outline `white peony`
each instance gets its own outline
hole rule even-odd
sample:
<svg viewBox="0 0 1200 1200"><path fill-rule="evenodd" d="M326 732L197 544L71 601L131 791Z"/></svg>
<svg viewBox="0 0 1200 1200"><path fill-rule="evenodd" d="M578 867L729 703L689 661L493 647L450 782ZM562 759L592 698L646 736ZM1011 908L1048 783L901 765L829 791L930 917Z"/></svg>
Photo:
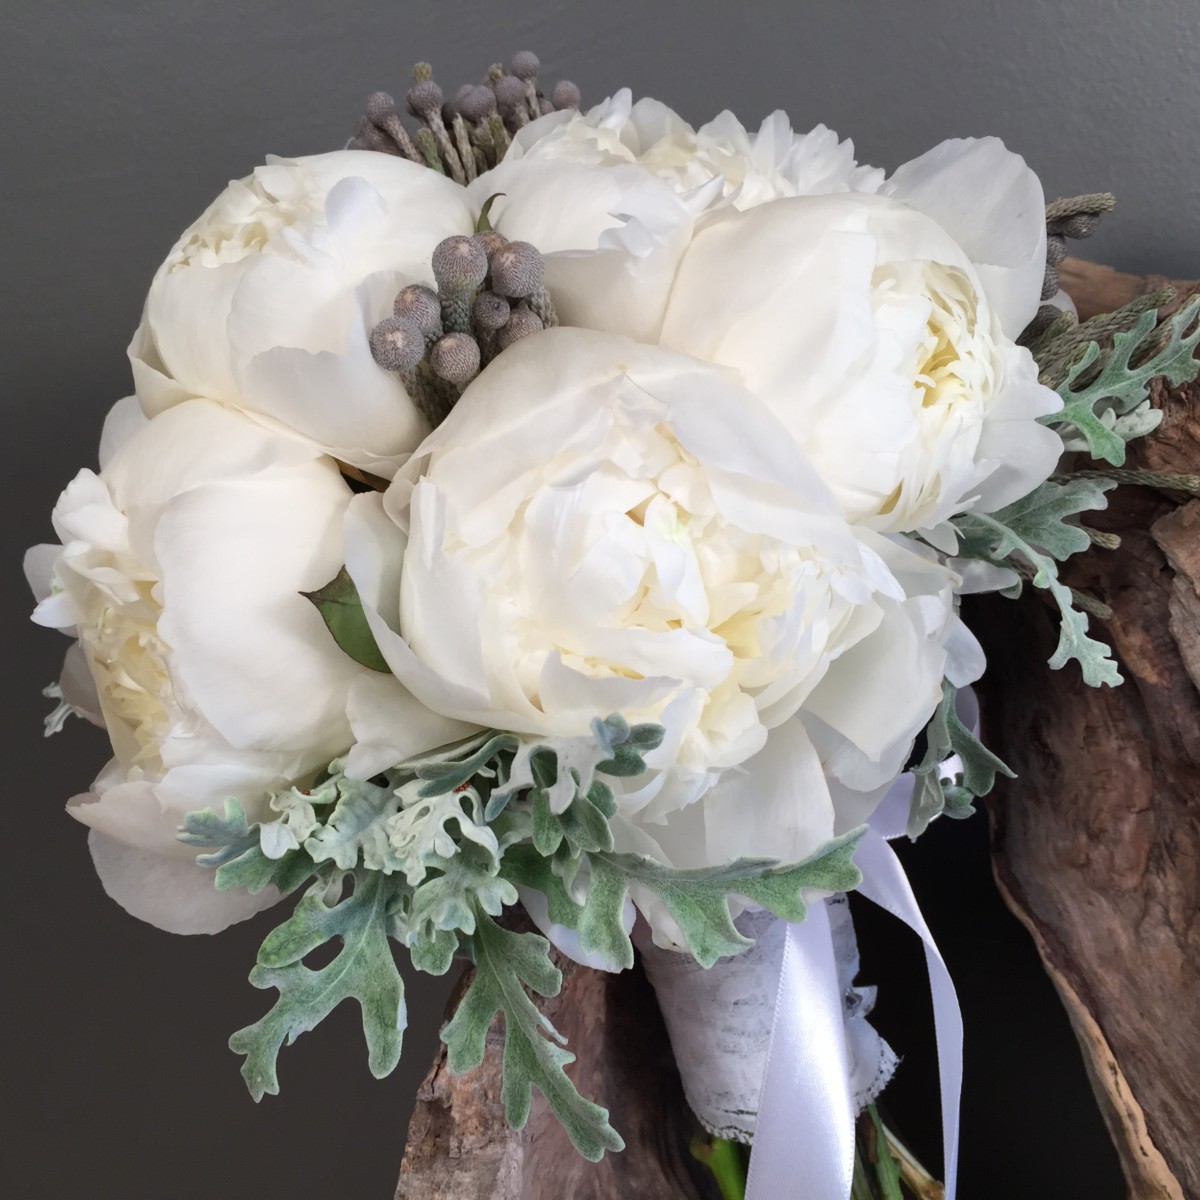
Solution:
<svg viewBox="0 0 1200 1200"><path fill-rule="evenodd" d="M754 852L796 861L816 849L845 821L856 824L896 773L937 702L944 670L964 680L978 673L979 650L953 614L954 574L911 548L846 524L830 494L766 407L724 372L680 355L594 331L557 328L524 340L494 360L394 480L387 494L356 496L347 516L346 559L383 655L401 682L430 709L465 722L550 737L586 734L594 718L612 713L665 726L665 742L647 758L652 772L621 797L623 837L654 836L664 859L688 866ZM681 810L698 814L681 828L671 823ZM847 808L839 820L834 804L844 791Z"/></svg>
<svg viewBox="0 0 1200 1200"><path fill-rule="evenodd" d="M103 721L112 739L114 757L87 794L74 798L69 811L91 828L91 849L106 891L133 914L174 932L212 932L277 900L271 890L258 896L215 890L212 871L194 864L195 851L176 840L185 813L238 798L252 821L263 815L269 792L309 776L349 746L348 696L355 683L373 675L347 657L329 635L317 610L299 592L318 588L335 576L343 560L342 523L351 494L332 460L297 438L274 433L206 400L186 401L147 423L132 397L116 406L106 425L99 474L83 469L65 490L53 513L61 545L34 547L26 568L40 602L33 619L76 636L64 673L63 696L79 710Z"/></svg>
<svg viewBox="0 0 1200 1200"><path fill-rule="evenodd" d="M400 158L366 151L340 151L306 158L270 160L245 179L233 182L180 239L153 279L141 325L130 348L137 393L149 416L194 395L213 399L310 440L342 459L388 477L428 430L398 378L375 364L367 340L374 325L390 313L395 294L408 283L431 281L431 251L443 237L472 232L474 219L464 190L437 172Z"/></svg>
<svg viewBox="0 0 1200 1200"><path fill-rule="evenodd" d="M546 255L546 283L564 324L621 333L642 341L656 341L678 264L700 217L716 205L748 206L776 196L879 187L883 174L855 166L852 147L821 126L806 135L794 135L783 113L774 114L752 138L729 112L696 132L664 104L647 98L634 105L625 89L584 116L572 110L548 115L520 130L503 162L469 186L476 206L495 195L491 221L508 238L532 243Z"/></svg>
<svg viewBox="0 0 1200 1200"><path fill-rule="evenodd" d="M1039 384L1033 359L1013 342L1038 308L1045 258L1044 198L1036 175L996 139L947 142L896 171L879 196L849 194L776 200L745 212L726 211L710 217L683 257L662 328L662 344L736 369L742 379L779 417L855 523L886 532L918 531L948 550L954 547L946 519L970 507L989 512L1029 492L1052 471L1061 452L1061 438L1036 420L1062 406L1056 394Z"/></svg>
<svg viewBox="0 0 1200 1200"><path fill-rule="evenodd" d="M728 109L697 130L661 101L646 97L634 103L629 89L623 89L585 114L572 110L551 114L522 128L514 137L508 159L566 161L608 167L624 163L636 164L671 185L677 192L687 192L720 177L724 200L742 210L780 197L850 191L876 192L885 180L882 169L857 164L852 143L821 124L807 133L795 133L783 110L772 112L752 135Z"/></svg>

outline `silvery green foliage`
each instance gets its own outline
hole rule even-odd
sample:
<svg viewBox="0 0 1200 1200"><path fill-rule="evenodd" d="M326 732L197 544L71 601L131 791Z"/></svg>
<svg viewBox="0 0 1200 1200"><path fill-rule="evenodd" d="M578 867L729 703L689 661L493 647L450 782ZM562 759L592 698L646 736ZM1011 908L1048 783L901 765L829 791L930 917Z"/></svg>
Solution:
<svg viewBox="0 0 1200 1200"><path fill-rule="evenodd" d="M1066 450L1085 450L1093 457L1120 467L1125 461L1127 441L1156 429L1162 414L1150 407L1148 396L1152 379L1162 376L1174 387L1195 378L1199 365L1194 355L1200 340L1200 298L1196 298L1159 326L1155 310L1143 312L1128 330L1113 334L1111 348L1104 349L1094 340L1072 364L1057 389L1065 404L1062 411L1041 419L1062 434Z"/></svg>
<svg viewBox="0 0 1200 1200"><path fill-rule="evenodd" d="M943 684L943 698L925 731L925 749L920 761L911 768L914 784L907 829L908 836L914 839L923 833L933 819L942 814L956 819L973 815L975 800L988 794L993 788L997 773L1014 778L1014 772L985 746L959 718L956 706L957 689L947 679ZM962 769L948 774L943 764L956 756Z"/></svg>
<svg viewBox="0 0 1200 1200"><path fill-rule="evenodd" d="M1122 680L1108 645L1088 637L1088 617L1076 608L1071 589L1059 580L1057 564L1091 545L1086 530L1068 520L1081 512L1102 509L1108 504L1104 493L1115 486L1115 482L1088 477L1075 477L1062 482L1048 481L1017 502L992 514L968 513L953 521L960 535L960 556L1015 569L1019 575L1050 594L1061 612L1060 641L1048 664L1055 670L1072 660L1079 662L1086 684L1117 686ZM1020 578L1008 595L1019 595L1023 583Z"/></svg>
<svg viewBox="0 0 1200 1200"><path fill-rule="evenodd" d="M676 920L698 960L706 964L749 945L731 923L729 896L743 896L793 921L805 918L804 889L847 890L860 881L852 860L859 834L842 837L802 865L745 859L714 870L676 871L644 856L615 853L610 820L617 812L614 783L646 772L645 756L663 739L661 726L630 725L617 715L594 723L590 736L541 741L492 732L395 767L368 781L349 779L337 760L312 785L272 796L273 820L251 824L238 802L188 816L180 840L206 851L197 861L216 869L216 886L291 889L312 882L291 916L263 942L250 982L280 993L266 1016L231 1037L230 1047L244 1055L243 1074L255 1099L278 1092L278 1052L348 998L360 1004L372 1073L386 1075L397 1063L406 1014L392 943L406 947L416 968L440 975L460 956L475 963L475 979L444 1036L452 1070L466 1070L480 1062L488 1029L497 1011L505 1016L503 1099L509 1121L519 1128L527 1118L533 1086L542 1092L581 1153L592 1159L623 1146L604 1109L582 1098L562 1069L573 1058L525 989L552 997L562 982L543 937L507 929L495 920L518 901L517 884L544 892L553 920L578 930L585 947L631 966L634 954L620 917L630 888L654 892ZM330 964L314 971L302 959L329 941L341 944Z"/></svg>

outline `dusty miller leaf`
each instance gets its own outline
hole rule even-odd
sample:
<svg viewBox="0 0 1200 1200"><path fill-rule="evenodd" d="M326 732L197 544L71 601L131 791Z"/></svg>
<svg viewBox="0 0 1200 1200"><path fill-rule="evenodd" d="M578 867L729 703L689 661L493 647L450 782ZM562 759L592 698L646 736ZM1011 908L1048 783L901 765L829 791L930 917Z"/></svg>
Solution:
<svg viewBox="0 0 1200 1200"><path fill-rule="evenodd" d="M390 846L387 823L400 806L394 787L377 785L371 782L341 778L337 782L338 801L320 829L304 842L305 848L316 863L332 860L342 870L349 870L361 864L368 869L392 873L402 865Z"/></svg>
<svg viewBox="0 0 1200 1200"><path fill-rule="evenodd" d="M330 905L324 884L315 885L301 900L291 917L265 938L249 980L256 988L278 988L279 996L271 1010L256 1023L233 1034L228 1045L246 1058L241 1071L256 1102L265 1094L278 1094L277 1059L281 1047L314 1027L344 1000L353 998L360 1003L370 1069L377 1079L391 1073L399 1059L406 1018L402 982L389 945L388 930L391 909L400 902L402 882L376 872L360 870L354 873L354 891ZM315 971L303 965L302 958L334 938L341 940L341 950L328 965Z"/></svg>
<svg viewBox="0 0 1200 1200"><path fill-rule="evenodd" d="M405 941L409 944L432 938L439 932L460 931L468 935L475 932L475 914L479 911L499 916L505 906L517 903L518 895L513 885L499 874L500 862L483 849L463 847L453 857L432 862L435 872L414 890L405 927Z"/></svg>
<svg viewBox="0 0 1200 1200"><path fill-rule="evenodd" d="M997 756L990 751L958 717L956 706L957 688L944 679L942 700L925 730L926 749L921 761L913 768L914 786L906 832L913 840L923 833L933 819L943 813L955 819L973 814L975 800L991 792L997 773L1014 778L1014 772ZM943 761L958 754L964 769L953 779L943 778L941 768Z"/></svg>
<svg viewBox="0 0 1200 1200"><path fill-rule="evenodd" d="M453 1019L442 1032L451 1070L458 1074L478 1066L484 1055L487 1032L497 1011L504 1015L504 1041L502 1098L508 1123L515 1129L523 1128L529 1116L533 1087L538 1087L578 1151L590 1161L598 1161L606 1151L623 1150L624 1142L608 1122L608 1112L580 1095L563 1069L575 1056L560 1045L561 1039L525 991L525 984L542 996L556 996L561 986L561 974L549 959L549 943L538 935L505 930L480 911L476 919L476 931L469 944L477 972Z"/></svg>
<svg viewBox="0 0 1200 1200"><path fill-rule="evenodd" d="M862 877L852 859L865 830L859 829L833 840L801 864L785 865L771 859L739 859L717 868L675 869L640 854L599 853L589 855L591 876L586 898L574 923L584 950L598 953L610 962L632 967L633 947L622 921L625 898L632 886L655 892L685 935L691 953L702 966L709 967L719 958L740 953L753 943L735 928L729 909L730 896L743 897L793 923L806 919L805 890L849 891L858 886Z"/></svg>
<svg viewBox="0 0 1200 1200"><path fill-rule="evenodd" d="M472 842L486 851L498 865L500 850L495 833L484 823L483 802L477 791L468 784L460 784L454 790L437 795L425 795L422 781L415 780L398 789L399 809L387 820L387 832L392 851L411 886L422 884L429 867L454 856L462 839ZM451 822L458 827L458 840L449 830Z"/></svg>
<svg viewBox="0 0 1200 1200"><path fill-rule="evenodd" d="M257 895L269 885L286 895L293 891L318 870L308 854L301 849L291 850L276 858L268 857L262 849L259 826L247 822L244 810L237 800L227 799L223 817L210 808L187 814L177 838L186 845L208 848L208 853L197 855L198 865L215 868L214 885L219 890L242 888Z"/></svg>
<svg viewBox="0 0 1200 1200"><path fill-rule="evenodd" d="M1073 441L1076 433L1083 439L1091 456L1121 467L1126 459L1126 441L1159 423L1143 409L1152 380L1161 375L1174 387L1195 377L1200 366L1193 355L1200 340L1200 298L1195 299L1159 326L1154 310L1143 313L1129 331L1114 334L1112 348L1104 352L1096 342L1091 342L1057 389L1065 404L1062 411L1040 419L1061 431L1065 441Z"/></svg>
<svg viewBox="0 0 1200 1200"><path fill-rule="evenodd" d="M1063 483L1047 482L1021 500L993 514L967 513L953 520L961 536L960 555L1005 567L1024 563L1032 573L1032 585L1048 591L1060 609L1061 624L1060 641L1048 665L1057 670L1072 660L1079 662L1086 684L1118 686L1122 678L1108 646L1087 636L1088 618L1075 607L1071 590L1059 580L1056 559L1064 559L1089 545L1085 531L1064 521L1066 517L1085 511L1106 507L1105 492L1115 485L1112 481L1076 477Z"/></svg>

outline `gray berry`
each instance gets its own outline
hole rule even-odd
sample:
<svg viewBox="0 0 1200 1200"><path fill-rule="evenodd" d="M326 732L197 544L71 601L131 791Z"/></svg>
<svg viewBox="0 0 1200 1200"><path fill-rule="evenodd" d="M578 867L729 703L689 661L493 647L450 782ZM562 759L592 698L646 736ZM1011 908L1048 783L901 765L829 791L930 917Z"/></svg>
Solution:
<svg viewBox="0 0 1200 1200"><path fill-rule="evenodd" d="M486 230L474 235L476 241L481 245L489 259L489 266L491 256L498 250L508 244L508 240L496 230Z"/></svg>
<svg viewBox="0 0 1200 1200"><path fill-rule="evenodd" d="M502 109L514 109L525 104L526 94L524 81L513 75L507 75L494 84L494 91L497 104Z"/></svg>
<svg viewBox="0 0 1200 1200"><path fill-rule="evenodd" d="M473 308L473 319L479 328L488 332L495 332L503 328L507 323L511 314L511 307L506 299L492 292L482 291L477 295Z"/></svg>
<svg viewBox="0 0 1200 1200"><path fill-rule="evenodd" d="M512 241L491 254L489 265L494 290L503 295L513 297L526 297L540 289L544 282L544 260L539 251L528 242Z"/></svg>
<svg viewBox="0 0 1200 1200"><path fill-rule="evenodd" d="M560 80L553 88L551 98L554 108L558 110L569 109L579 109L581 102L581 92L577 85L567 80Z"/></svg>
<svg viewBox="0 0 1200 1200"><path fill-rule="evenodd" d="M422 285L409 285L397 295L394 304L394 315L413 323L426 337L441 332L441 303L439 297L432 289Z"/></svg>
<svg viewBox="0 0 1200 1200"><path fill-rule="evenodd" d="M433 272L440 289L453 293L467 292L481 283L488 273L488 261L484 248L470 236L455 235L441 241L433 252L432 261Z"/></svg>
<svg viewBox="0 0 1200 1200"><path fill-rule="evenodd" d="M430 352L430 364L437 375L451 383L462 385L470 381L480 370L481 356L478 344L470 335L459 332L451 332L437 341Z"/></svg>
<svg viewBox="0 0 1200 1200"><path fill-rule="evenodd" d="M370 335L370 347L375 361L386 370L400 372L411 370L416 367L423 357L425 349L425 336L417 326L404 318L392 316L375 326Z"/></svg>
<svg viewBox="0 0 1200 1200"><path fill-rule="evenodd" d="M377 91L370 94L366 100L365 111L367 117L374 125L379 125L396 112L393 96L383 91Z"/></svg>
<svg viewBox="0 0 1200 1200"><path fill-rule="evenodd" d="M441 89L432 79L414 85L407 94L407 104L410 112L415 116L424 116L435 111L440 112L444 97Z"/></svg>
<svg viewBox="0 0 1200 1200"><path fill-rule="evenodd" d="M541 64L536 54L527 50L516 53L511 60L510 68L512 75L522 80L536 79Z"/></svg>
<svg viewBox="0 0 1200 1200"><path fill-rule="evenodd" d="M524 303L514 309L508 322L497 336L497 344L503 350L520 340L542 330L544 324Z"/></svg>
<svg viewBox="0 0 1200 1200"><path fill-rule="evenodd" d="M484 121L497 110L496 96L492 89L486 86L473 86L468 93L459 97L458 101L460 109L464 118L470 121Z"/></svg>

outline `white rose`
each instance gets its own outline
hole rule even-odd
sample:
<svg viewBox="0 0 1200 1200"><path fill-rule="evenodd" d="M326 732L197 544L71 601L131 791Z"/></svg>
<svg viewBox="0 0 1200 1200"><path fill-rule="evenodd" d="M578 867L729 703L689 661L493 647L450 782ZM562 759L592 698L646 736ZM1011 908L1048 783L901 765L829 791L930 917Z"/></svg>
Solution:
<svg viewBox="0 0 1200 1200"><path fill-rule="evenodd" d="M508 238L530 242L546 255L546 283L564 324L625 334L638 340L656 342L678 264L700 216L717 204L751 205L778 196L879 186L881 173L855 168L852 147L821 126L808 135L794 136L782 112L771 116L753 138L726 112L697 133L665 105L651 99L632 103L627 89L585 115L572 111L550 114L521 129L504 161L469 186L476 206L496 195L490 220Z"/></svg>
<svg viewBox="0 0 1200 1200"><path fill-rule="evenodd" d="M947 549L954 545L943 522L971 506L989 512L1029 492L1052 471L1062 450L1059 437L1036 420L1062 406L1056 394L1038 383L1035 363L1014 341L1038 307L1045 260L1044 198L1037 177L996 139L945 143L896 171L880 196L844 195L777 200L745 212L717 213L696 236L683 259L662 329L662 344L735 368L791 432L853 521L883 531L919 531Z"/></svg>
<svg viewBox="0 0 1200 1200"><path fill-rule="evenodd" d="M88 840L108 894L135 915L174 932L212 932L277 900L273 890L255 896L215 890L212 871L195 864L195 853L175 837L186 813L237 798L252 821L263 815L269 792L302 780L346 750L352 738L346 712L351 685L374 673L358 666L335 645L315 607L300 594L328 583L343 563L342 522L351 494L332 460L298 439L278 434L206 400L186 401L147 423L132 397L115 408L107 423L99 474L84 469L66 488L53 513L62 546L36 546L27 557L27 570L40 602L33 619L76 636L64 673L64 695L76 708L103 721L113 742L114 757L88 793L72 800L69 811L93 830Z"/></svg>
<svg viewBox="0 0 1200 1200"><path fill-rule="evenodd" d="M659 832L666 861L723 861L747 852L798 861L828 839L835 829L835 791L856 793L855 821L897 771L937 702L952 634L968 648L957 675L977 673L978 649L953 616L953 574L898 543L846 525L832 497L765 406L723 372L689 358L594 331L558 328L524 340L491 363L383 495L356 496L347 517L346 559L381 650L398 679L430 709L466 722L550 737L586 734L593 719L613 713L665 726L665 743L647 759L653 773L621 797L624 820ZM699 842L662 824L690 804L708 835Z"/></svg>
<svg viewBox="0 0 1200 1200"><path fill-rule="evenodd" d="M522 128L514 137L509 159L568 161L603 166L632 162L667 182L678 192L690 191L720 176L724 200L742 210L779 197L849 191L876 192L885 180L883 170L855 163L853 144L821 124L805 134L795 133L785 112L778 110L767 117L753 135L727 110L697 130L661 101L645 97L634 103L629 89L623 89L585 114L572 110L551 114Z"/></svg>
<svg viewBox="0 0 1200 1200"><path fill-rule="evenodd" d="M270 160L245 179L233 182L182 236L155 276L130 353L138 396L150 416L192 395L210 398L308 438L342 459L388 477L428 430L397 377L374 363L368 341L372 326L389 314L396 292L409 283L431 281L431 251L442 238L474 230L465 190L438 173L398 157L364 151L340 151L306 158Z"/></svg>

